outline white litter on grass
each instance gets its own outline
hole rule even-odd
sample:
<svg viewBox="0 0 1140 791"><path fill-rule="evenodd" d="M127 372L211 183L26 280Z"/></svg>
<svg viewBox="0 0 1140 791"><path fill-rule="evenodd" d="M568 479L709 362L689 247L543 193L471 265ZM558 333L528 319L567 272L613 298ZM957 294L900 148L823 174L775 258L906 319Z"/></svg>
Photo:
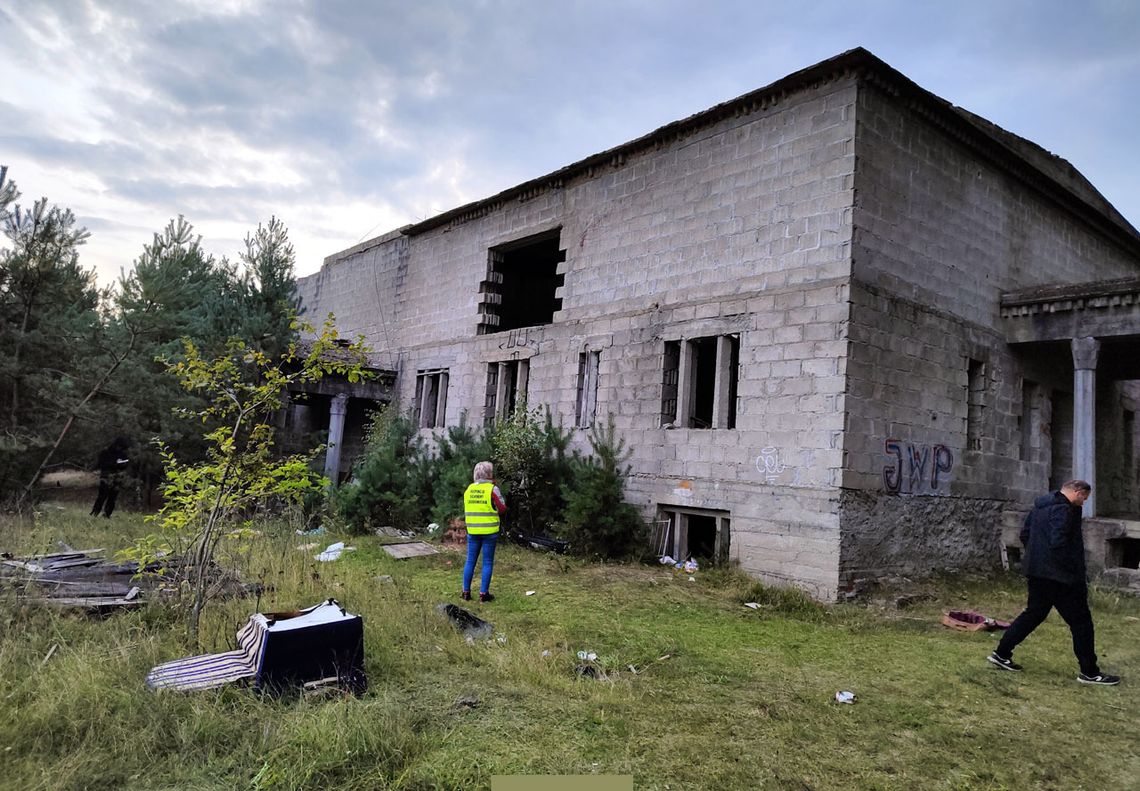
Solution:
<svg viewBox="0 0 1140 791"><path fill-rule="evenodd" d="M855 701L855 693L848 691L837 691L835 697L836 703L847 704L853 704Z"/></svg>
<svg viewBox="0 0 1140 791"><path fill-rule="evenodd" d="M593 661L597 659L597 654L593 651L582 650L577 652L577 656L579 660Z"/></svg>
<svg viewBox="0 0 1140 791"><path fill-rule="evenodd" d="M658 561L663 565L674 565L677 561L669 555L663 555Z"/></svg>
<svg viewBox="0 0 1140 791"><path fill-rule="evenodd" d="M688 579L689 582L696 582L696 581L695 577L691 576L689 576Z"/></svg>
<svg viewBox="0 0 1140 791"><path fill-rule="evenodd" d="M337 560L344 551L353 551L356 547L346 547L344 542L337 542L330 545L322 552L315 556L316 560L324 562L333 561Z"/></svg>
<svg viewBox="0 0 1140 791"><path fill-rule="evenodd" d="M548 650L543 650L541 654L541 657L546 658L550 657L552 655L550 650L546 649Z"/></svg>
<svg viewBox="0 0 1140 791"><path fill-rule="evenodd" d="M529 590L531 591L526 591L524 595L529 596L535 595L536 591L534 590Z"/></svg>
<svg viewBox="0 0 1140 791"><path fill-rule="evenodd" d="M506 644L508 638L504 635L499 635L496 637L496 641L500 644Z"/></svg>
<svg viewBox="0 0 1140 791"><path fill-rule="evenodd" d="M760 605L756 602L747 602L742 605L754 610L758 609Z"/></svg>

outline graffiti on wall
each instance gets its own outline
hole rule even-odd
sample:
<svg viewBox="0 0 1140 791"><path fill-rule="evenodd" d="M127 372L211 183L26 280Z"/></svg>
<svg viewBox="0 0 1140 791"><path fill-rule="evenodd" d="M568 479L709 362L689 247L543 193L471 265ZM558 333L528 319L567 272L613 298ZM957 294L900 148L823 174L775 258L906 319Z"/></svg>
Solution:
<svg viewBox="0 0 1140 791"><path fill-rule="evenodd" d="M760 454L756 459L756 466L759 473L764 476L766 481L770 484L776 482L779 477L788 467L779 460L779 450L774 447L765 447L760 449Z"/></svg>
<svg viewBox="0 0 1140 791"><path fill-rule="evenodd" d="M930 445L907 442L895 439L887 439L884 444L884 455L889 459L883 470L883 488L890 493L927 494L939 493L950 482L955 460L952 450L943 444Z"/></svg>
<svg viewBox="0 0 1140 791"><path fill-rule="evenodd" d="M537 349L543 337L543 327L526 327L519 329L514 329L509 331L506 339L499 344L498 348L503 350L517 348L524 348L529 347Z"/></svg>

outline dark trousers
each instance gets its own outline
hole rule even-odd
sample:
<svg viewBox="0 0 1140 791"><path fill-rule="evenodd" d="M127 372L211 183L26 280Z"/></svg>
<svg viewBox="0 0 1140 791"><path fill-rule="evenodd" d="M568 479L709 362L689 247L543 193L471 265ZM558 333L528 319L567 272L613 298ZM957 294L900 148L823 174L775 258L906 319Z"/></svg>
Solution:
<svg viewBox="0 0 1140 791"><path fill-rule="evenodd" d="M1094 650L1094 627L1087 601L1087 588L1084 584L1068 585L1051 579L1028 577L1028 602L1025 609L1005 632L994 652L1004 658L1011 658L1013 650L1046 619L1051 609L1055 608L1069 627L1072 635L1073 650L1078 660L1081 672L1087 675L1099 674L1098 660Z"/></svg>
<svg viewBox="0 0 1140 791"><path fill-rule="evenodd" d="M91 516L97 516L102 509L106 518L110 518L115 508L118 492L118 486L114 481L104 478L100 478L99 488L96 500L91 511Z"/></svg>

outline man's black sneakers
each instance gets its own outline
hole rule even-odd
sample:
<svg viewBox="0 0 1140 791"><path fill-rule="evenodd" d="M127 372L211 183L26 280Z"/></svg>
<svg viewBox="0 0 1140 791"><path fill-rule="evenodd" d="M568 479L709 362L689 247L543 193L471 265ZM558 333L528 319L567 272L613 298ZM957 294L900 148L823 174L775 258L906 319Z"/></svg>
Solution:
<svg viewBox="0 0 1140 791"><path fill-rule="evenodd" d="M1119 676L1103 673L1098 673L1094 675L1087 675L1081 672L1077 678L1078 682L1094 685L1110 686L1119 684L1121 680Z"/></svg>
<svg viewBox="0 0 1140 791"><path fill-rule="evenodd" d="M1002 669L1008 671L1019 672L1023 670L1022 666L1013 662L1012 659L1003 658L995 653L997 652L993 652L986 657L989 662ZM1097 683L1090 681L1086 683Z"/></svg>

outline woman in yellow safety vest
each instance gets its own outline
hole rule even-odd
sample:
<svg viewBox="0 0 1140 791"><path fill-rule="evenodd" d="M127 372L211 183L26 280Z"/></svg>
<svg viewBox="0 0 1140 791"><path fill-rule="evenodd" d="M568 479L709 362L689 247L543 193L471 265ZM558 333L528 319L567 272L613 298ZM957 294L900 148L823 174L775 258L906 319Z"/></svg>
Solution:
<svg viewBox="0 0 1140 791"><path fill-rule="evenodd" d="M507 509L505 500L493 480L493 464L489 461L482 461L475 465L473 473L473 482L466 490L464 496L464 506L468 553L463 575L462 600L471 600L471 583L476 563L481 553L483 558L479 601L484 602L493 601L494 597L489 591L493 568L495 549L500 530L500 519Z"/></svg>

